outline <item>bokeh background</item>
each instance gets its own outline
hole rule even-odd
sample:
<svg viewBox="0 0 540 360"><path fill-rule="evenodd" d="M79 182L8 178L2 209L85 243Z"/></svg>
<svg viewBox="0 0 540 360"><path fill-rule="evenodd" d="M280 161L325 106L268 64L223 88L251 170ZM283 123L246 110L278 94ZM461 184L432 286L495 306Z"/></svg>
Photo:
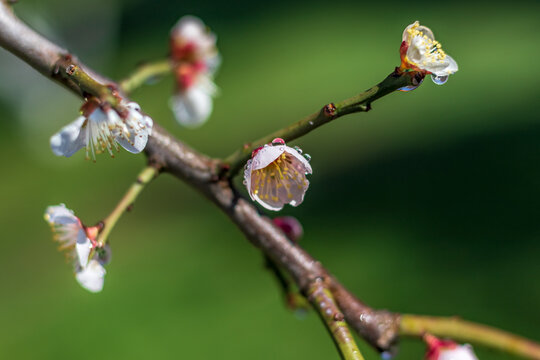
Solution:
<svg viewBox="0 0 540 360"><path fill-rule="evenodd" d="M283 1L263 2L181 1L114 1L22 0L14 8L26 22L80 56L87 64L115 79L128 75L139 62L164 58L167 53L169 28L184 14L198 14L217 34L223 62L216 81L221 90L211 121L198 130L183 129L175 123L167 105L173 86L171 78L139 90L132 96L154 120L191 145L212 156L226 156L241 144L314 112L326 103L347 98L379 82L399 64L398 50L403 28L417 19L432 28L446 50L459 62L460 70L442 87L428 80L414 92L392 94L374 103L373 111L341 118L294 143L312 155L311 187L302 206L282 211L301 220L306 230L301 244L369 305L401 312L460 316L540 340L540 118L538 114L539 1L492 2L488 7L468 1L445 3ZM146 160L122 151L114 160L102 154L96 163L85 161L82 151L71 159L56 158L49 149L49 137L76 116L81 101L0 48L0 147L3 163L0 179L0 359L338 359L334 346L315 313L296 314L286 309L273 277L263 268L261 255L217 209L189 187L166 174L152 183L112 233L113 258L102 294L90 294L79 287L53 241L42 215L47 205L65 203L87 223L97 222L111 210ZM421 359L424 347L418 340L403 340L398 359ZM477 347L480 359L513 359L508 355ZM360 340L368 360L379 356Z"/></svg>

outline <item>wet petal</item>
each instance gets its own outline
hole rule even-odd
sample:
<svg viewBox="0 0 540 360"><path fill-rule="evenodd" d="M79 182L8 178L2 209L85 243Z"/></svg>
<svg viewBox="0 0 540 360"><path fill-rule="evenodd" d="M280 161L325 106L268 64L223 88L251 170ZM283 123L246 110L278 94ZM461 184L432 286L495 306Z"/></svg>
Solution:
<svg viewBox="0 0 540 360"><path fill-rule="evenodd" d="M71 123L62 128L59 132L52 136L50 140L50 145L52 150L55 155L69 157L71 156L80 149L86 146L86 135L85 128L82 127L85 122L85 117L81 116Z"/></svg>
<svg viewBox="0 0 540 360"><path fill-rule="evenodd" d="M128 117L125 121L125 125L124 130L120 133L115 133L115 139L123 148L132 153L139 153L145 148L148 141L148 138L152 131L153 126L153 122L151 118L140 113L139 108L137 104L133 103L131 104L135 104L128 107L129 111Z"/></svg>
<svg viewBox="0 0 540 360"><path fill-rule="evenodd" d="M252 200L259 202L265 208L276 211L281 209L286 203L296 207L303 202L304 196L309 186L309 182L306 178L306 173L312 173L311 166L303 156L297 151L285 145L277 145L275 146L266 146L258 150L251 161L246 168L245 177L246 186Z"/></svg>

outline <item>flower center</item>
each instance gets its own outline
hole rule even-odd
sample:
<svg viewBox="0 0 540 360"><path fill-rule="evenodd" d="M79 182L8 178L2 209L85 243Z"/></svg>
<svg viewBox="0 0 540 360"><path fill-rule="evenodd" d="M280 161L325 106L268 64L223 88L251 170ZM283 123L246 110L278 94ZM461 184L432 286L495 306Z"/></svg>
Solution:
<svg viewBox="0 0 540 360"><path fill-rule="evenodd" d="M413 56L416 54L407 54L409 58L413 57L412 61L420 62L424 66L437 62L443 63L447 55L442 48L442 45L419 29L420 25L417 23L407 30L409 35L410 43L409 48L410 50L417 49L419 52L418 56Z"/></svg>
<svg viewBox="0 0 540 360"><path fill-rule="evenodd" d="M297 186L299 191L307 184L305 180L305 174L301 174L293 165L291 157L284 153L263 169L256 170L252 172L253 186L253 193L263 200L275 202L289 202L294 196L292 187Z"/></svg>

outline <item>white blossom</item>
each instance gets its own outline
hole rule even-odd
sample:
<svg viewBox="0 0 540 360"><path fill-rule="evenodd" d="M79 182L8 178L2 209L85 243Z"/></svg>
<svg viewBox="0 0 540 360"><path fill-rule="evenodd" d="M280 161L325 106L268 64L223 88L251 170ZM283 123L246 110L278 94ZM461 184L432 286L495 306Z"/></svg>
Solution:
<svg viewBox="0 0 540 360"><path fill-rule="evenodd" d="M60 243L60 250L65 251L68 258L72 260L76 279L81 286L91 292L98 292L102 290L106 272L103 265L109 262L110 258L110 249L106 246L102 248L95 249L94 254L89 261L89 257L95 243L95 237L98 232L96 227L86 228L70 209L66 208L64 204L54 206L50 206L46 209L45 216L45 220L50 224L53 231L53 238Z"/></svg>
<svg viewBox="0 0 540 360"><path fill-rule="evenodd" d="M138 104L131 102L120 104L126 111L124 116L120 116L117 111L111 108L106 109L98 105L92 105L87 114L79 117L73 122L64 127L56 134L52 136L50 142L54 155L70 157L81 148L86 148L86 155L88 159L91 154L95 160L95 154L107 151L113 156L113 150L118 150L118 144L131 153L139 153L144 149L151 134L153 125L152 119L141 112Z"/></svg>
<svg viewBox="0 0 540 360"><path fill-rule="evenodd" d="M303 202L304 196L309 186L309 182L306 178L306 174L312 174L312 169L307 159L296 150L288 146L280 139L275 139L272 145L266 145L254 151L251 159L247 162L244 173L244 183L252 200L256 201L267 209L277 211L282 209L285 204L289 204L293 206L298 206Z"/></svg>
<svg viewBox="0 0 540 360"><path fill-rule="evenodd" d="M406 67L410 67L421 70L439 77L446 77L458 71L458 66L455 60L444 52L440 43L436 41L433 33L428 27L422 26L417 21L407 26L402 35L402 66Z"/></svg>
<svg viewBox="0 0 540 360"><path fill-rule="evenodd" d="M201 126L210 116L213 108L213 98L217 93L217 88L213 81L213 77L221 61L216 45L216 37L204 24L200 19L192 16L183 16L171 30L171 57L174 62L174 69L176 80L176 90L170 101L170 106L177 121L182 125L189 127Z"/></svg>

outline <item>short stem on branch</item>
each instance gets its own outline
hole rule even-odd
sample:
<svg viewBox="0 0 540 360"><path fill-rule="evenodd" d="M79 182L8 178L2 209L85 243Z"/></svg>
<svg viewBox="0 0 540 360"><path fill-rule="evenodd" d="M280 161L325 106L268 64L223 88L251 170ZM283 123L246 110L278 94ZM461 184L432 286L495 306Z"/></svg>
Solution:
<svg viewBox="0 0 540 360"><path fill-rule="evenodd" d="M325 324L327 329L332 337L343 360L364 360L346 323L343 315L337 305L330 291L325 284L323 279L319 278L314 281L307 294L308 299L319 314Z"/></svg>
<svg viewBox="0 0 540 360"><path fill-rule="evenodd" d="M152 166L146 166L143 170L137 177L136 181L131 186L115 208L103 221L103 229L98 238L98 243L101 247L106 244L108 237L110 233L121 216L126 211L127 211L147 184L155 177L158 172L158 169Z"/></svg>
<svg viewBox="0 0 540 360"><path fill-rule="evenodd" d="M335 104L331 103L325 106L319 111L310 115L303 119L273 133L245 145L223 160L223 165L227 170L227 176L232 177L239 171L249 158L251 153L254 149L270 142L275 138L281 138L288 142L296 139L327 123L344 115L357 112L365 112L370 110L370 104L374 101L382 97L403 87L420 84L422 74L415 72L407 72L403 73L395 71L389 75L379 84L355 96Z"/></svg>
<svg viewBox="0 0 540 360"><path fill-rule="evenodd" d="M143 64L130 75L123 80L119 82L120 89L127 94L131 93L151 79L155 79L168 74L172 72L172 64L169 59Z"/></svg>
<svg viewBox="0 0 540 360"><path fill-rule="evenodd" d="M519 336L497 329L488 326L466 321L456 317L439 317L403 314L400 323L400 334L404 336L422 337L426 333L432 334L441 337L447 337L457 341L468 342L478 345L482 345L529 359L540 360L540 344Z"/></svg>

